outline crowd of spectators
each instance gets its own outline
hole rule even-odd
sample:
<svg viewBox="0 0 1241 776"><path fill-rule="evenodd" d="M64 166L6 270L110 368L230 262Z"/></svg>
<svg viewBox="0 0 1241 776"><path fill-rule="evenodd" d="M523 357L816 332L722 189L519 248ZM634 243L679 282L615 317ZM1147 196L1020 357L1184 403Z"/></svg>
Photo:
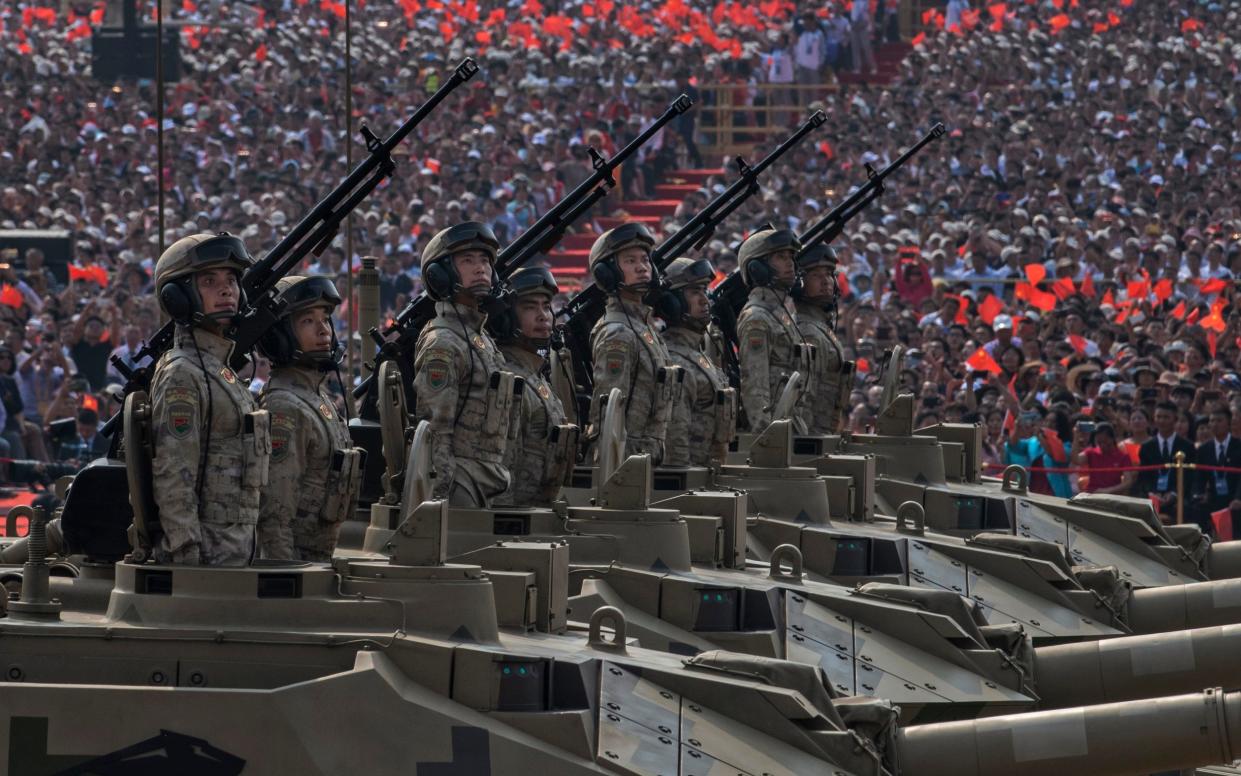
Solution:
<svg viewBox="0 0 1241 776"><path fill-rule="evenodd" d="M833 71L866 69L869 43L894 37L898 3L836 4L662 2L554 4L408 1L352 7L354 120L388 132L468 53L483 70L408 140L398 173L355 213L350 263L343 236L306 270L345 278L362 254L380 256L384 311L391 314L418 288L419 247L433 230L468 217L488 221L506 242L590 172L590 146L607 155L628 140L683 90L711 105L726 85L738 127L755 126L756 156L780 138L757 130L773 116L762 107L778 94L762 83L828 83L804 108L823 108L830 122L763 176L763 186L703 251L728 272L743 234L761 223L803 229L937 121L949 130L889 181L886 194L838 240L842 285L839 331L860 372L847 423L861 431L876 417L883 352L899 342L908 349L901 377L917 395L917 424L969 420L985 424L987 465L1028 464L1037 489L1067 495L1082 490L1155 494L1170 515L1173 485L1159 474L1111 471L1121 462L1163 461L1173 433L1192 455L1241 455L1241 305L1233 305L1241 264L1238 10L1224 3L1043 2L931 8L895 83L831 83ZM70 450L94 446L87 396L104 416L116 407L106 389L120 380L100 355L115 347L128 358L158 323L149 278L158 243L152 84L102 84L89 77L89 39L66 40L67 14L23 24L23 5L0 7L0 38L0 228L66 228L72 233L77 264L104 266L107 276L58 284L28 251L5 276L23 302L0 306L10 361L0 350L0 382L9 455L57 457L45 432L51 419L78 418ZM180 23L186 76L167 90L165 186L169 239L202 229L231 229L260 256L346 172L342 8L333 2L183 3L168 13ZM708 142L705 112L662 133L624 173L622 187L577 228L588 232L623 199L643 199L672 169L699 164ZM1192 479L1194 505L1241 504L1241 477ZM701 209L733 176L723 171L690 195L659 228L666 234ZM69 0L79 18L99 11Z"/></svg>

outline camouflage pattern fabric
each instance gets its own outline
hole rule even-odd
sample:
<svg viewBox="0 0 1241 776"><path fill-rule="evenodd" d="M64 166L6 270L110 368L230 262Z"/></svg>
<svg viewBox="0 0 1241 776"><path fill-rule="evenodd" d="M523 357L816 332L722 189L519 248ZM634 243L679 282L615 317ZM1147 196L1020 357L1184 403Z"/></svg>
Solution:
<svg viewBox="0 0 1241 776"><path fill-rule="evenodd" d="M665 331L664 336L673 363L683 368L685 374L679 399L674 406L667 431L665 464L672 466L706 466L723 464L727 451L727 446L735 435L736 413L736 396L723 371L710 360L704 351L705 335L688 327L674 327Z"/></svg>
<svg viewBox="0 0 1241 776"><path fill-rule="evenodd" d="M499 500L502 504L516 506L550 506L560 492L567 468L575 463L560 451L551 438L554 428L567 423L564 407L542 372L544 358L516 344L502 346L507 369L525 380L520 413L521 422L515 440L511 441L506 456L506 465L511 475L511 486Z"/></svg>
<svg viewBox="0 0 1241 776"><path fill-rule="evenodd" d="M841 391L842 376L845 366L841 344L831 328L826 311L819 305L800 301L796 307L798 328L805 340L816 347L814 388L800 408L799 414L809 434L818 435L837 433L842 410Z"/></svg>
<svg viewBox="0 0 1241 776"><path fill-rule="evenodd" d="M503 356L491 337L483 330L484 314L468 306L442 301L436 304L437 315L421 332L416 348L413 380L418 402L414 414L417 421L428 420L431 426L433 461L432 499L445 499L457 506L486 507L509 487L509 475L504 460L510 421L509 413L496 411L497 402L489 386L491 374L504 369Z"/></svg>
<svg viewBox="0 0 1241 776"><path fill-rule="evenodd" d="M298 366L274 368L259 402L271 415L272 451L269 482L262 495L258 533L263 558L329 562L342 524L354 510L360 479L357 463L361 454L352 444L344 418L339 415L326 385L327 375L316 369Z"/></svg>
<svg viewBox="0 0 1241 776"><path fill-rule="evenodd" d="M797 346L803 341L792 316L784 306L785 295L767 287L756 287L751 290L747 301L738 318L738 354L741 376L741 399L751 431L759 433L771 422L773 409L791 373L802 368L797 355Z"/></svg>
<svg viewBox="0 0 1241 776"><path fill-rule="evenodd" d="M257 409L248 388L226 364L234 343L202 329L177 328L173 347L160 358L153 373L151 395L154 454L152 465L153 489L163 535L153 551L156 562L213 565L246 565L253 555L255 526L259 516L260 492L267 485L270 450L269 415ZM204 464L200 501L199 464Z"/></svg>
<svg viewBox="0 0 1241 776"><path fill-rule="evenodd" d="M602 397L606 397L612 388L619 388L627 407L625 417L626 455L650 454L655 465L663 460L666 431L676 387L669 382L660 383L658 377L660 370L671 365L667 348L655 325L651 309L641 303L623 302L615 295L608 298L604 316L596 323L591 335L593 363L594 399L591 406L589 440L597 439Z"/></svg>

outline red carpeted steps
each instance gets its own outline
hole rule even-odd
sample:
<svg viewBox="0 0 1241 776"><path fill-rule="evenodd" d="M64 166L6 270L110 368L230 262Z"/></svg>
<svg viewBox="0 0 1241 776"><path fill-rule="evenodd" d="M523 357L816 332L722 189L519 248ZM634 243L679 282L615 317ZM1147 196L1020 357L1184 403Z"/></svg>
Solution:
<svg viewBox="0 0 1241 776"><path fill-rule="evenodd" d="M673 215L686 195L702 187L711 176L721 175L723 171L719 169L688 169L673 171L667 175L665 182L658 184L655 191L656 200L626 201L609 204L605 199L603 207L606 213L626 212L629 217L625 219L609 216L596 218L596 222L603 229L612 229L627 220L641 222L657 233L663 219ZM547 257L556 276L579 277L586 274L590 247L597 236L588 230L566 236Z"/></svg>

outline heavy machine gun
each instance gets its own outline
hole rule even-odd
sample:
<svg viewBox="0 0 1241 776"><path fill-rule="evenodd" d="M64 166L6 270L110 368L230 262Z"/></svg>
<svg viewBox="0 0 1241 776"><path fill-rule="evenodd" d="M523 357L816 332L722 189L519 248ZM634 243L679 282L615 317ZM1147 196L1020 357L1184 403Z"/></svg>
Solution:
<svg viewBox="0 0 1241 776"><path fill-rule="evenodd" d="M651 262L657 278L674 259L700 248L710 240L718 226L748 198L759 191L758 176L801 141L808 134L827 120L823 111L817 111L810 116L787 138L754 166L750 166L742 158L737 159L739 177L677 231L666 238L651 251ZM557 330L557 338L571 351L580 417L587 417L593 383L590 335L595 324L603 314L607 295L596 285L592 284L584 289L558 314L566 320Z"/></svg>
<svg viewBox="0 0 1241 776"><path fill-rule="evenodd" d="M865 165L867 181L842 202L803 232L798 238L803 251L822 243L830 243L840 235L848 223L883 193L886 179L902 167L925 146L945 133L944 125L938 122L926 135L882 170L876 172L869 163ZM740 372L736 354L737 340L737 317L746 300L748 291L738 268L715 288L709 296L713 320L724 340L721 350L723 354L723 366L733 387L740 386Z"/></svg>
<svg viewBox="0 0 1241 776"><path fill-rule="evenodd" d="M615 184L614 171L673 119L689 110L694 103L685 95L679 95L668 108L636 137L609 159L590 149L594 169L591 175L497 255L494 270L497 277L503 281L533 256L551 249L563 236L568 227L611 191ZM394 359L403 364L412 364L414 351L420 332L435 315L434 301L424 292L409 302L384 331L372 329L369 333L379 347L370 375L354 390L354 396L362 400L359 414L363 419L377 420L378 371L381 363ZM406 406L413 407L412 369L403 369Z"/></svg>
<svg viewBox="0 0 1241 776"><path fill-rule="evenodd" d="M255 263L242 277L241 286L248 303L233 320L225 335L236 343L229 366L239 371L248 362L248 355L264 333L279 320L284 308L275 291L277 281L291 272L310 254L320 255L332 242L346 217L397 168L392 151L458 87L472 78L480 69L474 60L467 57L454 70L453 75L395 131L382 141L365 124L361 129L369 154L347 177L321 201L261 260ZM145 344L134 359L138 362L150 357L150 365L133 370L114 356L111 362L126 379L125 396L149 389L154 366L173 343L176 323L168 322ZM102 432L112 438L112 455L116 454L122 436L118 427L122 413L118 412L103 427Z"/></svg>

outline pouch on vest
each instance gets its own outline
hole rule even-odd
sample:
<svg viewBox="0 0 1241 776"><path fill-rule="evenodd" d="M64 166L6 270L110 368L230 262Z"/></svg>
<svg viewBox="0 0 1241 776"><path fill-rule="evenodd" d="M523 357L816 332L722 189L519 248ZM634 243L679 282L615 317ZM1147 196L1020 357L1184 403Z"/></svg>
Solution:
<svg viewBox="0 0 1241 776"><path fill-rule="evenodd" d="M651 406L651 415L662 422L666 422L670 416L672 407L685 374L680 366L668 365L658 369L656 373L656 389Z"/></svg>
<svg viewBox="0 0 1241 776"><path fill-rule="evenodd" d="M243 468L242 485L246 488L262 488L268 484L271 449L270 416L268 410L257 410L243 415L242 450L243 454Z"/></svg>
<svg viewBox="0 0 1241 776"><path fill-rule="evenodd" d="M513 379L513 386L507 436L510 441L515 440L520 432L522 424L522 412L525 378L514 374Z"/></svg>
<svg viewBox="0 0 1241 776"><path fill-rule="evenodd" d="M503 443L497 443L507 437L512 409L514 375L508 371L498 370L490 374L484 399L485 412L481 429L484 444L493 449L503 450Z"/></svg>
<svg viewBox="0 0 1241 776"><path fill-rule="evenodd" d="M354 507L361 478L361 473L364 462L364 451L359 448L335 449L329 468L325 484L324 505L320 513L320 519L329 522L340 522L348 518Z"/></svg>
<svg viewBox="0 0 1241 776"><path fill-rule="evenodd" d="M549 434L549 453L546 464L545 481L562 485L568 484L576 462L580 431L578 426L571 424L561 424L552 427Z"/></svg>
<svg viewBox="0 0 1241 776"><path fill-rule="evenodd" d="M795 363L798 364L797 370L803 375L803 381L802 392L799 398L798 405L804 405L807 398L815 395L818 390L819 377L817 369L819 354L815 345L811 343L805 342L795 345Z"/></svg>
<svg viewBox="0 0 1241 776"><path fill-rule="evenodd" d="M713 445L727 445L731 442L735 435L737 419L737 401L736 392L732 387L716 390L715 419L715 426L712 441Z"/></svg>

